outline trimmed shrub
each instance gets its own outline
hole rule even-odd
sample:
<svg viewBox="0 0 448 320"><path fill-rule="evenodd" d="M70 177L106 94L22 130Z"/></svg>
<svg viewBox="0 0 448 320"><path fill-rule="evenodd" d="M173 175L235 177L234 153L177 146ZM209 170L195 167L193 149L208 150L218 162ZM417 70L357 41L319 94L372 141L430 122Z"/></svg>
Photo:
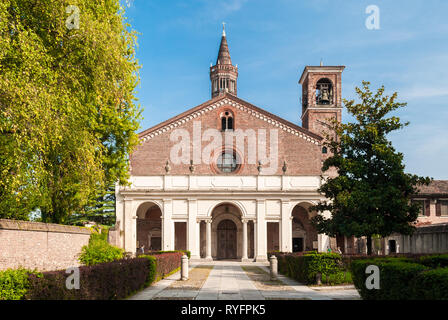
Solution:
<svg viewBox="0 0 448 320"><path fill-rule="evenodd" d="M149 266L147 280L145 284L145 286L149 286L156 280L157 272L157 259L153 256L145 255L143 255L139 257L148 259L150 263Z"/></svg>
<svg viewBox="0 0 448 320"><path fill-rule="evenodd" d="M352 274L348 271L339 271L336 273L327 275L323 274L322 277L322 282L323 284L332 285L338 285L342 284L353 283L351 275Z"/></svg>
<svg viewBox="0 0 448 320"><path fill-rule="evenodd" d="M124 256L124 250L114 246L110 245L107 241L107 233L101 234L92 234L89 241L88 245L82 248L80 256L78 260L84 265L88 266L92 266L97 264L109 262L122 259Z"/></svg>
<svg viewBox="0 0 448 320"><path fill-rule="evenodd" d="M356 260L351 262L351 270L354 284L363 299L370 300L406 300L413 299L413 295L410 286L411 281L421 272L427 270L428 268L420 264L409 262L405 259L397 258L378 258L374 259ZM370 275L365 273L366 269L370 265L375 265L379 267L380 273L380 289L367 289L365 283L366 279Z"/></svg>
<svg viewBox="0 0 448 320"><path fill-rule="evenodd" d="M448 267L444 268L440 268L432 270L425 271L418 274L410 284L411 290L412 298L418 300L448 300Z"/></svg>
<svg viewBox="0 0 448 320"><path fill-rule="evenodd" d="M328 284L337 283L339 284L346 279L350 279L350 277L345 275L346 270L345 270L341 259L341 255L336 253L324 253L310 252L302 254L286 254L273 252L273 254L277 257L278 263L278 271L281 273L302 283L309 284L316 284L316 277L319 272ZM336 274L340 276L332 276Z"/></svg>
<svg viewBox="0 0 448 320"><path fill-rule="evenodd" d="M20 268L15 270L11 269L0 271L0 300L19 300L23 299L30 285L29 276L31 274L35 274L36 278L42 275L37 272L28 270L26 269Z"/></svg>
<svg viewBox="0 0 448 320"><path fill-rule="evenodd" d="M419 257L419 259L415 261L431 268L443 268L448 267L448 254L442 254L438 255L432 255Z"/></svg>
<svg viewBox="0 0 448 320"><path fill-rule="evenodd" d="M66 282L70 275L64 270L39 273L23 269L0 271L0 300L17 300L21 299L42 300L105 300L122 299L162 278L180 268L182 252L173 253L166 253L130 259L123 259L110 262L80 267L80 289L67 289Z"/></svg>
<svg viewBox="0 0 448 320"><path fill-rule="evenodd" d="M37 300L105 300L122 299L141 289L150 281L151 259L145 258L138 258L134 259L124 259L116 261L89 266L80 267L80 289L74 289L70 290L66 288L66 280L68 276L64 270L43 273L41 277L34 275L29 275L30 286L25 296L26 299Z"/></svg>
<svg viewBox="0 0 448 320"><path fill-rule="evenodd" d="M181 258L184 253L179 251L174 252L168 252L156 254L152 255L156 260L156 281L162 279L173 272L175 270L179 269L181 265Z"/></svg>
<svg viewBox="0 0 448 320"><path fill-rule="evenodd" d="M371 260L373 259L381 261L394 261L411 262L415 262L416 257L409 255L410 256L406 255L401 254L401 255L378 256L360 255L342 255L342 261L345 269L350 270L351 268L351 263L356 260Z"/></svg>
<svg viewBox="0 0 448 320"><path fill-rule="evenodd" d="M286 255L282 253L274 253L273 256L274 254L277 258L278 264L278 272L282 274L287 275L287 270Z"/></svg>
<svg viewBox="0 0 448 320"><path fill-rule="evenodd" d="M311 253L303 255L303 258L308 269L307 272L310 277L315 277L317 273L324 275L329 275L337 273L342 270L342 264L341 255L336 253Z"/></svg>
<svg viewBox="0 0 448 320"><path fill-rule="evenodd" d="M186 255L190 260L191 254L191 252L187 250L173 250L171 251L157 251L149 252L150 255L154 255L166 253L179 253L179 252Z"/></svg>

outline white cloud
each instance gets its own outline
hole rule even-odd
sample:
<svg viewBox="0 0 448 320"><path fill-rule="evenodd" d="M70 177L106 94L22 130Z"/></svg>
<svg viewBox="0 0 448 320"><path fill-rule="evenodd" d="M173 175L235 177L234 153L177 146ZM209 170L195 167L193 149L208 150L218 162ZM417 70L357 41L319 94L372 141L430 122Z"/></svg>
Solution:
<svg viewBox="0 0 448 320"><path fill-rule="evenodd" d="M232 0L230 1L226 1L222 3L222 8L228 13L239 11L248 0Z"/></svg>
<svg viewBox="0 0 448 320"><path fill-rule="evenodd" d="M214 1L206 0L200 0L204 5L205 10L204 12L204 18L208 19L211 17L214 19L223 19L228 15L237 12L243 8L243 6L250 0L212 0Z"/></svg>

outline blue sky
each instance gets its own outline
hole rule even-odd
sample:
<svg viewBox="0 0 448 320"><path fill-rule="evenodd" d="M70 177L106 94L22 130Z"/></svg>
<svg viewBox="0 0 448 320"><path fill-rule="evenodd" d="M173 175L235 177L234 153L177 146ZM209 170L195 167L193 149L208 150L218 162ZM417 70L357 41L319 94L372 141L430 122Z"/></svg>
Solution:
<svg viewBox="0 0 448 320"><path fill-rule="evenodd" d="M298 81L305 65L319 65L322 58L324 65L346 65L343 75L343 97L347 99L355 98L354 88L361 85L362 80L371 81L373 90L384 84L389 94L397 90L400 101L409 105L395 114L411 124L390 136L396 149L405 155L406 171L439 179L448 179L448 0L269 0L128 0L129 8L123 0L130 25L139 33L137 56L141 65L141 83L138 88L139 102L144 109L141 131L210 99L209 65L216 60L224 20L227 24L226 29L232 60L239 68L238 97L300 125L300 88ZM366 29L365 22L369 15L365 12L368 5L377 5L380 10L380 30ZM350 117L344 112L343 121L351 121Z"/></svg>

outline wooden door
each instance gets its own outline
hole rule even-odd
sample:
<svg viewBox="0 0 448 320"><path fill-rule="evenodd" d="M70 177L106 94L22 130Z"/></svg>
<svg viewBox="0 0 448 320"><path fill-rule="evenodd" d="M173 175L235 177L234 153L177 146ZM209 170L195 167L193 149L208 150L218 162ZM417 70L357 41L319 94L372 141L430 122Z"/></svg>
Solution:
<svg viewBox="0 0 448 320"><path fill-rule="evenodd" d="M218 226L217 234L218 238L218 259L236 259L237 253L237 242L236 240L237 232L235 223L230 220L223 220Z"/></svg>
<svg viewBox="0 0 448 320"><path fill-rule="evenodd" d="M341 235L337 235L336 237L336 241L337 247L342 251L340 252L345 253L345 237ZM336 249L337 251L337 248Z"/></svg>
<svg viewBox="0 0 448 320"><path fill-rule="evenodd" d="M161 249L161 237L152 237L151 240L151 250L156 251L162 250Z"/></svg>

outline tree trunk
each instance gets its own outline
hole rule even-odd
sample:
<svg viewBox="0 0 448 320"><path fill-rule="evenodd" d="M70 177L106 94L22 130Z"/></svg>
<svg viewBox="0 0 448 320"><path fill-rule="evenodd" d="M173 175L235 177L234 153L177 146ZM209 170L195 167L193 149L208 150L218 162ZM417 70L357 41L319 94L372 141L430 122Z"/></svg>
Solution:
<svg viewBox="0 0 448 320"><path fill-rule="evenodd" d="M367 253L368 255L372 255L372 238L371 236L367 236Z"/></svg>
<svg viewBox="0 0 448 320"><path fill-rule="evenodd" d="M317 285L322 285L322 275L319 271L316 275L316 281Z"/></svg>

